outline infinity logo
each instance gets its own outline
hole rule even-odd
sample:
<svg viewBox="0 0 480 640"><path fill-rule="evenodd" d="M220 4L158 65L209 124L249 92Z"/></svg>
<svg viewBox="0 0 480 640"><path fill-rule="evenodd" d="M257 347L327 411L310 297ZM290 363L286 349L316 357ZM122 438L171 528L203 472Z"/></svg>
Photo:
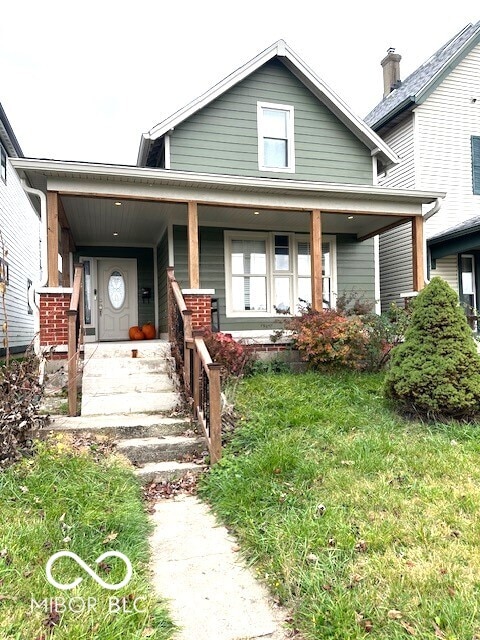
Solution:
<svg viewBox="0 0 480 640"><path fill-rule="evenodd" d="M52 575L52 567L56 560L62 557L69 557L76 561L78 565L96 581L102 587L109 590L117 590L127 585L132 576L132 566L130 560L122 553L118 551L108 551L99 556L95 562L98 564L107 558L112 557L117 557L122 559L126 566L127 572L124 578L120 583L114 584L107 583L103 580L76 554L67 550L56 552L51 556L47 562L46 567L46 575L49 582L58 589L65 590L69 590L74 588L82 582L83 578L79 577L75 578L71 583L65 584L60 583L55 580Z"/></svg>

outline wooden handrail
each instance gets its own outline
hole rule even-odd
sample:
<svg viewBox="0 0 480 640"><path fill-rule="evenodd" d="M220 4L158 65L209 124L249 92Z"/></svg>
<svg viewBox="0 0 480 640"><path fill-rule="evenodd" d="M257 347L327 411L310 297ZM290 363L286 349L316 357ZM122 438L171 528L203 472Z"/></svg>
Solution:
<svg viewBox="0 0 480 640"><path fill-rule="evenodd" d="M194 342L195 348L201 361L202 365L205 369L209 378L209 371L208 367L213 363L213 361L202 337L194 336Z"/></svg>
<svg viewBox="0 0 480 640"><path fill-rule="evenodd" d="M83 264L76 264L74 272L73 289L70 302L69 310L67 311L68 321L68 410L69 416L77 416L77 386L78 356L80 345L82 338L82 331L83 299L82 294L83 272ZM79 312L80 310L80 326L77 332Z"/></svg>
<svg viewBox="0 0 480 640"><path fill-rule="evenodd" d="M83 264L75 265L73 285L73 291L71 297L69 311L78 311L80 299L80 294L82 282L83 270Z"/></svg>
<svg viewBox="0 0 480 640"><path fill-rule="evenodd" d="M221 405L221 379L220 375L221 365L213 362L201 333L192 331L192 311L187 309L181 290L174 276L174 269L170 266L167 270L168 287L169 323L169 334L170 340L175 346L175 353L179 352L180 346L183 351L183 360L176 359L177 365L182 373L185 393L189 396L193 405L194 416L197 420L207 440L211 464L217 463L221 456L221 430L222 426ZM180 337L174 329L174 323L171 319L181 317L182 330Z"/></svg>
<svg viewBox="0 0 480 640"><path fill-rule="evenodd" d="M176 303L180 312L182 313L187 310L186 304L177 281L175 280L174 273L174 269L171 267L167 267L167 276L173 293L175 298Z"/></svg>

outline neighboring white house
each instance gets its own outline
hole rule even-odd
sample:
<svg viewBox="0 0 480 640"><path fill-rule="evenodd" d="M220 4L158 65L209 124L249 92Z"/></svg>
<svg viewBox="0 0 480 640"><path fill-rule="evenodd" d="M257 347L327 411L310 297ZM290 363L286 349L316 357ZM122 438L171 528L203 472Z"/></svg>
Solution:
<svg viewBox="0 0 480 640"><path fill-rule="evenodd" d="M31 344L35 334L33 306L29 303L29 287L39 280L40 252L40 228L39 217L23 188L17 173L10 162L10 158L23 158L22 151L4 111L0 103L0 229L3 240L5 255L0 242L0 260L5 262L3 271L8 277L5 298L10 352L22 352ZM0 356L5 354L3 325L5 320L3 307L0 303Z"/></svg>
<svg viewBox="0 0 480 640"><path fill-rule="evenodd" d="M478 230L480 211L480 22L467 26L442 47L404 81L400 81L400 56L390 49L382 62L384 81L384 98L368 115L365 120L400 157L401 163L388 171L379 181L384 186L447 191L447 195L439 211L425 224L429 278L440 274L457 291L465 304L476 309L479 301L480 234ZM409 224L382 234L380 241L380 279L382 306L384 310L394 301L400 301L400 293L411 291L411 241Z"/></svg>

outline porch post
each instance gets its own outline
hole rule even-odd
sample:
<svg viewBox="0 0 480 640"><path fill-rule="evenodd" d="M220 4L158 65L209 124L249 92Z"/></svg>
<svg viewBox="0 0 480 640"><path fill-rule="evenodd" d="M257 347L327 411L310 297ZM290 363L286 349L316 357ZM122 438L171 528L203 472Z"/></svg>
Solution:
<svg viewBox="0 0 480 640"><path fill-rule="evenodd" d="M71 287L70 261L69 257L70 249L70 234L68 229L62 228L61 232L62 260L62 287Z"/></svg>
<svg viewBox="0 0 480 640"><path fill-rule="evenodd" d="M321 216L321 211L317 209L311 211L310 217L311 263L312 310L319 311L323 309L323 291L322 268L322 239Z"/></svg>
<svg viewBox="0 0 480 640"><path fill-rule="evenodd" d="M198 228L198 211L196 202L188 202L188 261L189 287L192 289L197 289L200 287L199 272L199 251Z"/></svg>
<svg viewBox="0 0 480 640"><path fill-rule="evenodd" d="M47 242L48 264L48 287L59 287L58 266L58 251L59 247L58 216L59 209L58 202L58 192L47 191L47 219L48 227Z"/></svg>
<svg viewBox="0 0 480 640"><path fill-rule="evenodd" d="M413 271L413 290L418 291L422 290L425 284L424 260L425 256L424 249L424 239L423 220L422 216L415 216L412 220L412 249Z"/></svg>

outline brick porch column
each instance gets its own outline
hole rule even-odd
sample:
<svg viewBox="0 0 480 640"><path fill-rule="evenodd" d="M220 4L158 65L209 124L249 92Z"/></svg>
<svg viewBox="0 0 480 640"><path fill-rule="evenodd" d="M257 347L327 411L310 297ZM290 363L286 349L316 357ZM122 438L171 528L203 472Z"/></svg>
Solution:
<svg viewBox="0 0 480 640"><path fill-rule="evenodd" d="M211 329L212 325L211 318L211 311L212 307L211 302L212 297L215 293L215 289L183 289L182 293L188 310L192 311L192 329L195 330L207 328Z"/></svg>
<svg viewBox="0 0 480 640"><path fill-rule="evenodd" d="M39 290L40 302L39 306L40 310L40 346L66 346L68 342L68 319L67 314L70 304L72 288L45 288Z"/></svg>

